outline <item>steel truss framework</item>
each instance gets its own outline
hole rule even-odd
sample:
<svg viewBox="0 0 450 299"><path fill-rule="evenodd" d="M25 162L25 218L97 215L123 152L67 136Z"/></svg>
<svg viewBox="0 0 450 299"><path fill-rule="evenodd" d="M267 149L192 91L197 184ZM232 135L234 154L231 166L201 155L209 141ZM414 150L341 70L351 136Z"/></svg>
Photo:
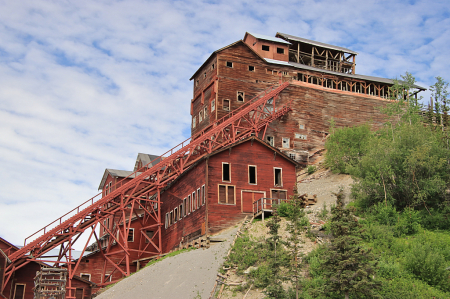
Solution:
<svg viewBox="0 0 450 299"><path fill-rule="evenodd" d="M107 279L117 271L126 276L131 275L130 266L133 256L137 259L159 255L162 251L161 228L163 224L161 217L161 191L165 187L194 163L206 155L235 142L253 135L263 139L268 126L273 121L291 110L291 101L284 105L276 105L280 94L290 83L281 84L270 87L239 108L218 120L195 136L186 140L150 163L160 162L149 169L146 165L129 176L130 180L125 180L117 184L111 193L102 198L100 193L25 239L24 247L9 256L11 263L7 266L2 292L13 272L33 261L54 263L57 267L63 265L68 269L68 282L69 298L74 298L75 289L71 283L82 259L74 260L72 254L73 246L83 232L90 229L89 237L82 250L82 256L92 239L97 243L98 249L104 261L102 276L106 279L98 286L103 286L114 282ZM129 248L128 241L132 219L140 222L141 243L138 250ZM108 234L107 246L102 246L95 229L102 226ZM48 251L59 246L58 256L51 256L52 260L46 260ZM113 217L112 228L105 224L105 219ZM107 266L113 267L114 271L105 277ZM146 235L148 230L154 231L153 236ZM125 264L124 268L119 266Z"/></svg>

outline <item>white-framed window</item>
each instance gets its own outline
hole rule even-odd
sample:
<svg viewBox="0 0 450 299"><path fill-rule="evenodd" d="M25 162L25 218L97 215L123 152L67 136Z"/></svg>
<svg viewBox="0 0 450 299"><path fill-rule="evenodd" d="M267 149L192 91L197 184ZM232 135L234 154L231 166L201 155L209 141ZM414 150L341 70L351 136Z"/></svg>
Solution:
<svg viewBox="0 0 450 299"><path fill-rule="evenodd" d="M196 122L197 120L195 115L193 118L192 124L192 128L195 128L196 126Z"/></svg>
<svg viewBox="0 0 450 299"><path fill-rule="evenodd" d="M199 188L197 190L197 207L199 208L202 204L202 200L200 191L202 190Z"/></svg>
<svg viewBox="0 0 450 299"><path fill-rule="evenodd" d="M183 207L183 216L184 218L187 214L187 198L184 198L183 201L183 205L182 203Z"/></svg>
<svg viewBox="0 0 450 299"><path fill-rule="evenodd" d="M226 99L224 99L223 102L223 110L228 111L230 111L230 100Z"/></svg>
<svg viewBox="0 0 450 299"><path fill-rule="evenodd" d="M169 212L169 225L170 227L173 223L173 210Z"/></svg>
<svg viewBox="0 0 450 299"><path fill-rule="evenodd" d="M211 112L215 111L215 100L214 98L211 102Z"/></svg>
<svg viewBox="0 0 450 299"><path fill-rule="evenodd" d="M111 193L112 191L112 183L110 180L109 185L109 192L107 193Z"/></svg>
<svg viewBox="0 0 450 299"><path fill-rule="evenodd" d="M180 204L179 207L179 220L182 220L183 216L183 204Z"/></svg>
<svg viewBox="0 0 450 299"><path fill-rule="evenodd" d="M191 195L188 195L187 200L187 214L190 214L191 212Z"/></svg>
<svg viewBox="0 0 450 299"><path fill-rule="evenodd" d="M283 186L282 173L282 168L280 168L274 167L274 186L278 187L282 187Z"/></svg>
<svg viewBox="0 0 450 299"><path fill-rule="evenodd" d="M128 233L127 242L134 242L134 228L130 228Z"/></svg>
<svg viewBox="0 0 450 299"><path fill-rule="evenodd" d="M83 279L90 281L91 279L91 274L87 273L80 273L80 277Z"/></svg>
<svg viewBox="0 0 450 299"><path fill-rule="evenodd" d="M207 107L204 107L203 112L204 119L206 120L207 116Z"/></svg>
<svg viewBox="0 0 450 299"><path fill-rule="evenodd" d="M167 229L169 225L169 215L167 212L165 215L165 229Z"/></svg>
<svg viewBox="0 0 450 299"><path fill-rule="evenodd" d="M299 129L305 129L305 125L303 124L299 124Z"/></svg>
<svg viewBox="0 0 450 299"><path fill-rule="evenodd" d="M253 165L248 165L248 183L254 185L258 184L257 183L257 166Z"/></svg>
<svg viewBox="0 0 450 299"><path fill-rule="evenodd" d="M23 299L25 295L26 284L18 283L15 284L14 293L14 299Z"/></svg>
<svg viewBox="0 0 450 299"><path fill-rule="evenodd" d="M203 121L203 111L200 111L199 114L199 123Z"/></svg>
<svg viewBox="0 0 450 299"><path fill-rule="evenodd" d="M282 140L282 148L290 148L290 138L286 137L283 137Z"/></svg>
<svg viewBox="0 0 450 299"><path fill-rule="evenodd" d="M235 186L231 185L223 185L219 184L218 187L218 203L220 204L224 204L235 205Z"/></svg>
<svg viewBox="0 0 450 299"><path fill-rule="evenodd" d="M203 185L202 188L202 204L203 206L206 202L206 196L205 189L205 185Z"/></svg>
<svg viewBox="0 0 450 299"><path fill-rule="evenodd" d="M296 160L296 154L294 153L289 153L289 157L294 160Z"/></svg>
<svg viewBox="0 0 450 299"><path fill-rule="evenodd" d="M175 208L174 211L174 222L175 224L178 220L178 208Z"/></svg>
<svg viewBox="0 0 450 299"><path fill-rule="evenodd" d="M244 102L245 93L242 91L237 91L237 101L240 102Z"/></svg>
<svg viewBox="0 0 450 299"><path fill-rule="evenodd" d="M196 210L196 192L195 191L193 192L192 193L191 201L192 211L194 211Z"/></svg>
<svg viewBox="0 0 450 299"><path fill-rule="evenodd" d="M111 282L112 280L112 274L108 273L110 274L105 274L104 281L105 282Z"/></svg>
<svg viewBox="0 0 450 299"><path fill-rule="evenodd" d="M222 163L222 181L225 182L231 182L231 168L229 163L223 162Z"/></svg>
<svg viewBox="0 0 450 299"><path fill-rule="evenodd" d="M295 133L295 138L300 139L306 140L307 139L307 135L299 134L300 133Z"/></svg>
<svg viewBox="0 0 450 299"><path fill-rule="evenodd" d="M274 137L272 136L266 136L266 140L269 145L274 146Z"/></svg>
<svg viewBox="0 0 450 299"><path fill-rule="evenodd" d="M227 67L232 68L233 68L233 62L227 61L226 64Z"/></svg>

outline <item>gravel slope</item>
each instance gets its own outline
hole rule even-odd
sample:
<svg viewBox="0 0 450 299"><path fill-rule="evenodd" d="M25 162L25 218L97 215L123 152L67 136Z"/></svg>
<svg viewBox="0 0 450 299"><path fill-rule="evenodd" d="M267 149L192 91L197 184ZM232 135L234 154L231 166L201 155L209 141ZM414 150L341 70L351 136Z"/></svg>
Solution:
<svg viewBox="0 0 450 299"><path fill-rule="evenodd" d="M118 283L97 297L98 299L115 298L119 299L128 298L138 299L161 298L167 299L174 298L209 298L217 276L218 269L222 264L232 241L237 231L237 227L234 227L214 237L224 238L228 241L214 244L208 249L198 249L183 253L163 260L143 269Z"/></svg>

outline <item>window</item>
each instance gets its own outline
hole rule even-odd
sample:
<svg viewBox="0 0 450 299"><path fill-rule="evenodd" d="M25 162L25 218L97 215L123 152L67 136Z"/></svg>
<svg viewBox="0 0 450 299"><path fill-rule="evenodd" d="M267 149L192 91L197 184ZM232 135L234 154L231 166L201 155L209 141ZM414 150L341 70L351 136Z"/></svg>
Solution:
<svg viewBox="0 0 450 299"><path fill-rule="evenodd" d="M274 168L274 185L280 187L282 186L282 169L280 168Z"/></svg>
<svg viewBox="0 0 450 299"><path fill-rule="evenodd" d="M199 114L199 123L203 121L203 111L200 111Z"/></svg>
<svg viewBox="0 0 450 299"><path fill-rule="evenodd" d="M186 211L187 207L187 200L185 197L183 200L183 205L182 203L183 207L183 216L184 218L187 214L187 209Z"/></svg>
<svg viewBox="0 0 450 299"><path fill-rule="evenodd" d="M296 160L296 154L294 153L289 153L289 157L294 160Z"/></svg>
<svg viewBox="0 0 450 299"><path fill-rule="evenodd" d="M211 103L211 112L215 111L215 100L213 99Z"/></svg>
<svg viewBox="0 0 450 299"><path fill-rule="evenodd" d="M296 133L295 134L295 138L302 139L306 140L307 138L307 136L305 135L300 134Z"/></svg>
<svg viewBox="0 0 450 299"><path fill-rule="evenodd" d="M106 274L104 280L104 282L111 282L112 280L112 275L110 274Z"/></svg>
<svg viewBox="0 0 450 299"><path fill-rule="evenodd" d="M269 145L274 146L274 137L272 136L267 136L266 139L268 144L271 144Z"/></svg>
<svg viewBox="0 0 450 299"><path fill-rule="evenodd" d="M271 190L271 198L280 199L287 199L287 191L285 190Z"/></svg>
<svg viewBox="0 0 450 299"><path fill-rule="evenodd" d="M248 69L249 71L254 72L255 71L255 67L250 65L249 64Z"/></svg>
<svg viewBox="0 0 450 299"><path fill-rule="evenodd" d="M147 237L149 238L147 239L146 237L145 239L145 243L149 243L149 239L151 239L152 239L154 235L154 231L148 231L148 230L145 232Z"/></svg>
<svg viewBox="0 0 450 299"><path fill-rule="evenodd" d="M76 288L75 293L75 299L83 299L84 295L84 289L82 288ZM52 298L51 296L50 298Z"/></svg>
<svg viewBox="0 0 450 299"><path fill-rule="evenodd" d="M130 228L128 234L127 242L134 242L134 228Z"/></svg>
<svg viewBox="0 0 450 299"><path fill-rule="evenodd" d="M235 204L235 188L234 186L226 185L218 185L218 200L220 204Z"/></svg>
<svg viewBox="0 0 450 299"><path fill-rule="evenodd" d="M248 180L249 184L257 184L257 177L256 170L256 166L249 165L248 168Z"/></svg>
<svg viewBox="0 0 450 299"><path fill-rule="evenodd" d="M173 223L173 211L170 211L169 214L169 225L170 227Z"/></svg>
<svg viewBox="0 0 450 299"><path fill-rule="evenodd" d="M222 163L222 181L226 182L230 182L231 181L230 176L230 164L228 163Z"/></svg>
<svg viewBox="0 0 450 299"><path fill-rule="evenodd" d="M284 54L284 48L278 48L277 46L277 53L280 54Z"/></svg>
<svg viewBox="0 0 450 299"><path fill-rule="evenodd" d="M244 102L244 92L242 91L238 91L237 94L237 101L240 102Z"/></svg>
<svg viewBox="0 0 450 299"><path fill-rule="evenodd" d="M282 139L282 147L285 148L289 148L290 146L290 138L284 137Z"/></svg>
<svg viewBox="0 0 450 299"><path fill-rule="evenodd" d="M226 64L227 67L232 68L233 68L233 62L231 62L227 61Z"/></svg>
<svg viewBox="0 0 450 299"><path fill-rule="evenodd" d="M204 78L206 78L206 72L204 72Z"/></svg>
<svg viewBox="0 0 450 299"><path fill-rule="evenodd" d="M191 210L191 195L188 195L187 206L187 214L190 214Z"/></svg>
<svg viewBox="0 0 450 299"><path fill-rule="evenodd" d="M204 205L206 201L205 186L204 184L202 187L202 205Z"/></svg>
<svg viewBox="0 0 450 299"><path fill-rule="evenodd" d="M192 211L196 210L196 193L195 190L192 194Z"/></svg>
<svg viewBox="0 0 450 299"><path fill-rule="evenodd" d="M211 67L212 70L216 69L215 68L215 64L212 64Z"/></svg>
<svg viewBox="0 0 450 299"><path fill-rule="evenodd" d="M262 50L265 51L269 51L270 49L271 48L267 45L262 45Z"/></svg>
<svg viewBox="0 0 450 299"><path fill-rule="evenodd" d="M178 208L175 208L174 211L174 223L176 223L178 219Z"/></svg>
<svg viewBox="0 0 450 299"><path fill-rule="evenodd" d="M14 299L23 299L25 294L25 288L26 284L20 284L16 283L15 286L14 295Z"/></svg>
<svg viewBox="0 0 450 299"><path fill-rule="evenodd" d="M192 128L195 128L196 126L196 116L194 116L192 124Z"/></svg>
<svg viewBox="0 0 450 299"><path fill-rule="evenodd" d="M200 85L199 84L199 80L197 78L196 82L196 86Z"/></svg>
<svg viewBox="0 0 450 299"><path fill-rule="evenodd" d="M286 76L290 75L289 74L287 71L283 71L283 75Z"/></svg>
<svg viewBox="0 0 450 299"><path fill-rule="evenodd" d="M299 128L301 129L305 129L305 125L303 124L299 124Z"/></svg>
<svg viewBox="0 0 450 299"><path fill-rule="evenodd" d="M203 114L205 121L207 117L207 107L204 107Z"/></svg>
<svg viewBox="0 0 450 299"><path fill-rule="evenodd" d="M200 207L202 203L201 204L201 199L200 188L198 188L197 191L197 205L198 209Z"/></svg>
<svg viewBox="0 0 450 299"><path fill-rule="evenodd" d="M224 100L223 101L223 110L228 111L230 111L230 101L226 99Z"/></svg>
<svg viewBox="0 0 450 299"><path fill-rule="evenodd" d="M107 193L111 193L112 191L112 182L109 182L109 192Z"/></svg>
<svg viewBox="0 0 450 299"><path fill-rule="evenodd" d="M83 279L88 280L90 281L91 279L91 274L85 273L80 273L80 277Z"/></svg>

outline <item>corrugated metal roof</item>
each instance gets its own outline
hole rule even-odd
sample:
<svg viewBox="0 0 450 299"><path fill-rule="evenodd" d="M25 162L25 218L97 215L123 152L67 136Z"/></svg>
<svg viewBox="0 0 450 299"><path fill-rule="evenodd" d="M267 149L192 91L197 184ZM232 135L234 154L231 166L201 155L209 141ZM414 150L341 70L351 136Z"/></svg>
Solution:
<svg viewBox="0 0 450 299"><path fill-rule="evenodd" d="M292 43L287 42L287 41L280 38L268 36L260 34L250 33L252 32L246 32L249 34L253 36L258 39L268 40L271 41L286 44L290 45Z"/></svg>
<svg viewBox="0 0 450 299"><path fill-rule="evenodd" d="M124 178L130 176L130 178L134 178L141 174L141 172L134 173L134 171L119 170L113 169L105 169L105 171L98 189L99 190L103 189L106 179L109 173L112 177Z"/></svg>
<svg viewBox="0 0 450 299"><path fill-rule="evenodd" d="M281 36L289 40L291 40L305 43L325 48L341 51L343 52L357 55L358 53L346 48L341 47L328 44L311 40L299 37L293 36L288 34L280 33L278 31L277 36Z"/></svg>
<svg viewBox="0 0 450 299"><path fill-rule="evenodd" d="M389 84L394 84L394 80L386 78L377 77L355 74L350 74L331 71L302 64L293 62L289 62L277 60L267 58L263 58L269 63L290 66L301 69L309 70L319 72L345 77L358 79L375 82ZM413 87L419 89L426 90L426 88L417 85L413 85ZM402 82L400 79L398 82Z"/></svg>

